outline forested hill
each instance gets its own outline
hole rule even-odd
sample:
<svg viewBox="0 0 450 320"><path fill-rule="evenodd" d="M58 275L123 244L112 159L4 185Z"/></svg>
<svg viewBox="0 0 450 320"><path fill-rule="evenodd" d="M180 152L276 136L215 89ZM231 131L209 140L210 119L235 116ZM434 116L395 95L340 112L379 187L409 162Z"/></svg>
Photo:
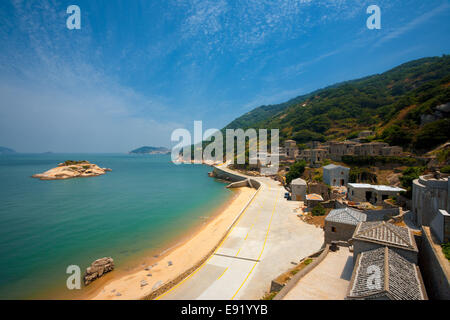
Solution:
<svg viewBox="0 0 450 320"><path fill-rule="evenodd" d="M426 151L450 139L449 105L444 105L450 102L450 55L440 57L424 58L406 63L384 73L341 83L295 98L282 104L259 107L236 119L224 128L279 128L281 139L293 139L300 143L315 140L323 141L335 139L339 140L356 137L359 131L368 129L376 131L376 135L368 139L385 141L393 145L398 145L417 151Z"/></svg>

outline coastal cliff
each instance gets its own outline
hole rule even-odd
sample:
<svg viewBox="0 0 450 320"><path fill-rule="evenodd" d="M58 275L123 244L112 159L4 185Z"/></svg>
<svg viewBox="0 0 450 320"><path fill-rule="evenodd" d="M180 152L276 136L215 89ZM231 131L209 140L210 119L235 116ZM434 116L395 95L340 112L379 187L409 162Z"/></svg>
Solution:
<svg viewBox="0 0 450 320"><path fill-rule="evenodd" d="M106 168L101 168L95 164L91 164L90 162L86 161L76 161L68 160L63 163L58 164L58 167L49 170L43 173L39 174L35 174L31 177L35 178L39 178L41 180L57 180L74 178L81 177L89 177L102 175L109 171L113 170Z"/></svg>

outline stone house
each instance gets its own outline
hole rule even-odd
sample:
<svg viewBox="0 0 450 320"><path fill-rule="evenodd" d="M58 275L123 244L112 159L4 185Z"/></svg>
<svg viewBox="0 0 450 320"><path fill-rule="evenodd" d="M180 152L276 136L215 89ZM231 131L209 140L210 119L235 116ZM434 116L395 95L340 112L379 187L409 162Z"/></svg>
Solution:
<svg viewBox="0 0 450 320"><path fill-rule="evenodd" d="M305 201L306 199L307 184L306 181L300 178L291 181L291 184L292 200L299 201Z"/></svg>
<svg viewBox="0 0 450 320"><path fill-rule="evenodd" d="M329 164L329 165L323 167L323 181L327 184L331 186L343 186L347 185L349 177L349 174L350 168L349 168L342 166L333 164Z"/></svg>
<svg viewBox="0 0 450 320"><path fill-rule="evenodd" d="M359 143L357 143L353 141L333 141L329 142L329 157L334 161L340 161L342 160L342 156L347 155L353 155L354 153L354 147Z"/></svg>
<svg viewBox="0 0 450 320"><path fill-rule="evenodd" d="M353 246L354 256L358 256L360 253L386 246L394 251L410 262L416 264L418 263L418 248L412 233L408 228L394 225L383 221L376 222L360 222L357 226L350 242Z"/></svg>
<svg viewBox="0 0 450 320"><path fill-rule="evenodd" d="M384 201L390 197L397 196L399 192L406 191L405 189L383 185L375 185L360 183L348 183L348 200L355 202L369 202L374 205L382 205Z"/></svg>
<svg viewBox="0 0 450 320"><path fill-rule="evenodd" d="M369 142L371 143L366 143L358 144L354 146L354 155L363 156L377 156L382 155L382 149L390 146L386 143L382 142Z"/></svg>
<svg viewBox="0 0 450 320"><path fill-rule="evenodd" d="M449 214L450 210L450 180L447 176L435 175L432 174L428 175L424 175L413 181L412 198L412 211L414 216L415 222L418 226L430 226L433 233L440 241L445 242L449 241L450 235L450 218Z"/></svg>
<svg viewBox="0 0 450 320"><path fill-rule="evenodd" d="M318 148L314 149L307 149L301 150L297 157L297 160L302 160L306 161L309 165L311 167L318 167L320 166L322 161L329 158L329 153L327 149L323 148Z"/></svg>
<svg viewBox="0 0 450 320"><path fill-rule="evenodd" d="M331 243L331 241L347 241L351 239L357 226L360 222L364 222L367 218L366 214L360 211L351 208L345 207L346 208L335 209L331 210L325 219L324 229L325 235L325 243Z"/></svg>
<svg viewBox="0 0 450 320"><path fill-rule="evenodd" d="M358 253L354 253L356 259L346 299L353 300L427 300L428 298L421 274L417 264L411 262L387 246L383 246L378 248ZM379 281L371 281L374 275L379 275Z"/></svg>
<svg viewBox="0 0 450 320"><path fill-rule="evenodd" d="M298 155L299 151L297 146L296 145L296 141L292 140L286 140L284 150L285 148L286 157L289 159L296 159L296 158Z"/></svg>

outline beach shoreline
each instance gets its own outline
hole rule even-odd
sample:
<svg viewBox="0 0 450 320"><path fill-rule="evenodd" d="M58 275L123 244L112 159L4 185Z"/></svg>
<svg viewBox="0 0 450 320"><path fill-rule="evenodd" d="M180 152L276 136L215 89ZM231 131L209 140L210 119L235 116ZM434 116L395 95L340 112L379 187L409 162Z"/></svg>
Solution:
<svg viewBox="0 0 450 320"><path fill-rule="evenodd" d="M152 255L139 259L145 263L139 262L136 267L125 270L117 270L107 274L90 285L84 288L82 293L75 299L97 299L101 300L122 299L151 299L169 289L193 271L207 259L215 249L222 239L228 232L230 227L243 209L258 190L246 187L234 189L235 194L231 199L217 209L206 221L192 229L171 243L156 255L154 249Z"/></svg>

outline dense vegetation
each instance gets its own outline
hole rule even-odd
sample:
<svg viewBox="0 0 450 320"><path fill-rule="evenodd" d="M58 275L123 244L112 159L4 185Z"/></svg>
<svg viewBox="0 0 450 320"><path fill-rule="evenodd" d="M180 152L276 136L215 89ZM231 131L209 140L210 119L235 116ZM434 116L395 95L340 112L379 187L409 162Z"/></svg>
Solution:
<svg viewBox="0 0 450 320"><path fill-rule="evenodd" d="M421 175L425 172L426 167L408 167L410 168L406 168L402 173L402 176L399 177L402 187L403 187L407 190L405 196L410 199L412 198L412 186L413 180L417 179Z"/></svg>
<svg viewBox="0 0 450 320"><path fill-rule="evenodd" d="M290 166L289 171L286 175L286 183L290 185L291 181L297 178L301 177L305 170L306 164L306 162L304 161L298 161L296 162Z"/></svg>
<svg viewBox="0 0 450 320"><path fill-rule="evenodd" d="M368 140L378 140L419 152L427 151L450 139L450 118L436 111L437 106L450 102L450 56L445 55L441 57L425 58L409 62L383 73L356 80L345 82L298 97L283 104L259 107L231 122L226 128L280 128L280 139L293 139L300 143L315 140L322 141L336 139L354 138L360 130L370 129L377 133ZM432 121L421 119L426 115L432 117Z"/></svg>

